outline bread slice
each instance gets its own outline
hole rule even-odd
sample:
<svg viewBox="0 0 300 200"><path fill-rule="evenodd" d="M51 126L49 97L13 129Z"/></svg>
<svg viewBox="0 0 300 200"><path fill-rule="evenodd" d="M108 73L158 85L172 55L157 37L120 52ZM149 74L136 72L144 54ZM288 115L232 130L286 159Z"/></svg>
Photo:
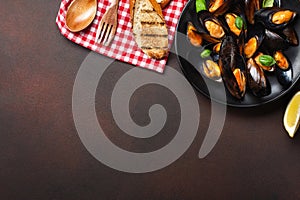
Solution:
<svg viewBox="0 0 300 200"><path fill-rule="evenodd" d="M135 38L136 43L141 50L150 57L157 59L161 59L167 55L168 51L168 32L164 18L162 12L160 5L154 0L130 0L130 10L132 26L133 34Z"/></svg>

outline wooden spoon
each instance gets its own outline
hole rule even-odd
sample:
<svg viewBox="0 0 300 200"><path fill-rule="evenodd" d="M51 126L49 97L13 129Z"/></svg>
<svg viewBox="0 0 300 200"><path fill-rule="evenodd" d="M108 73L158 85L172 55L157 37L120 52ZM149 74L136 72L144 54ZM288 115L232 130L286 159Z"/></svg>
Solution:
<svg viewBox="0 0 300 200"><path fill-rule="evenodd" d="M66 18L66 25L69 30L73 32L77 32L82 30L89 26L95 17L97 10L97 0L74 0L69 6L67 11Z"/></svg>

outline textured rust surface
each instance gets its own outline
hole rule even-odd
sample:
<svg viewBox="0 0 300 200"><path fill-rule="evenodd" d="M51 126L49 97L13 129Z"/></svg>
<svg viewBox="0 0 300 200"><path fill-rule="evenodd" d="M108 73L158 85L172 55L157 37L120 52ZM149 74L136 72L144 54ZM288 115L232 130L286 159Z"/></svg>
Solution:
<svg viewBox="0 0 300 200"><path fill-rule="evenodd" d="M212 152L205 159L199 159L197 156L210 120L210 101L199 93L197 96L201 110L201 118L198 133L192 145L184 155L171 165L156 172L144 174L128 174L110 169L92 157L82 144L77 134L72 115L72 91L76 74L82 62L90 51L72 43L60 35L55 23L55 18L60 4L59 0L44 1L24 0L0 1L0 4L0 84L0 198L9 200L16 199L70 199L74 200L111 199L176 199L300 199L300 136L293 140L289 139L282 126L282 119L285 107L292 94L300 88L299 86L279 101L263 107L244 109L228 108L226 121L221 137ZM158 137L145 142L136 141L123 135L114 123L109 105L112 85L121 75L133 67L119 62L114 62L99 84L99 88L96 95L96 109L100 123L113 141L125 148L137 151L148 151L159 148L170 141L178 126L180 113L174 112L179 103L165 88L149 85L139 90L132 99L130 107L141 112L134 111L133 118L137 123L142 125L148 122L147 108L154 103L163 104L170 115L170 120ZM179 70L175 55L170 55L168 65ZM145 102L139 100L149 93ZM166 99L166 95L171 97Z"/></svg>

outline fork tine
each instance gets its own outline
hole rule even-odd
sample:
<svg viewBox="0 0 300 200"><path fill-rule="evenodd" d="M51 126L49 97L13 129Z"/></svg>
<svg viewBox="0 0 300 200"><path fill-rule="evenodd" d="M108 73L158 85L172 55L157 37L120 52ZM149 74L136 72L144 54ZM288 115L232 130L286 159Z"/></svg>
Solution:
<svg viewBox="0 0 300 200"><path fill-rule="evenodd" d="M111 42L115 35L116 29L116 27L112 26L111 29L111 31L108 38L106 44L105 42L105 46L108 46Z"/></svg>
<svg viewBox="0 0 300 200"><path fill-rule="evenodd" d="M97 33L96 31L96 36L95 39L96 37L96 42L98 42L100 34L101 34L103 27L103 21L101 20L98 26Z"/></svg>
<svg viewBox="0 0 300 200"><path fill-rule="evenodd" d="M104 22L103 25L102 29L101 30L101 34L98 40L98 43L101 43L103 40L103 36L104 36L106 31L107 31L108 24Z"/></svg>
<svg viewBox="0 0 300 200"><path fill-rule="evenodd" d="M106 46L109 46L107 45L106 45L108 41L108 39L111 35L111 32L113 25L109 24L104 38L103 40L103 44Z"/></svg>

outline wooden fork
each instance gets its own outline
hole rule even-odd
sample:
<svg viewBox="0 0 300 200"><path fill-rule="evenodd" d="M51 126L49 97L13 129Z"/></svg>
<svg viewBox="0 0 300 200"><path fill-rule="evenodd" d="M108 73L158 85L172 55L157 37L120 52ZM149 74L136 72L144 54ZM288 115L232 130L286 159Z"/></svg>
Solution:
<svg viewBox="0 0 300 200"><path fill-rule="evenodd" d="M96 42L98 43L102 43L103 45L108 46L112 40L115 34L117 27L117 20L118 8L119 0L112 0L110 1L111 3L109 7L108 7L101 20L98 27L96 34Z"/></svg>

